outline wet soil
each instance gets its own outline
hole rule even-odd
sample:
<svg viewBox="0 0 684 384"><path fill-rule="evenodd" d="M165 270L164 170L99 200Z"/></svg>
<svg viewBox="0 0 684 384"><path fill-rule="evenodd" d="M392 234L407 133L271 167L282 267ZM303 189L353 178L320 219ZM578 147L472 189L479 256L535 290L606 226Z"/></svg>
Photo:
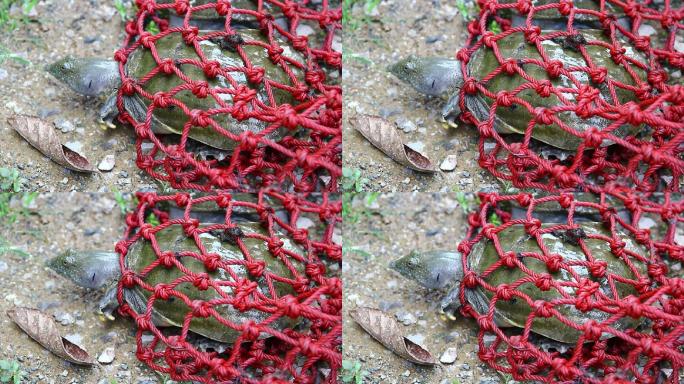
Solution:
<svg viewBox="0 0 684 384"><path fill-rule="evenodd" d="M357 223L346 220L344 224L344 250L343 274L345 280L343 308L344 333L343 338L343 359L361 363L362 369L369 372L365 383L499 383L499 376L477 359L476 323L469 319L450 320L439 314L437 307L442 294L422 287L387 268L390 262L414 250L455 249L466 233L465 215L452 194L442 193L397 193L383 194L368 208L357 206L354 212L361 214ZM402 359L371 338L349 315L350 311L361 306L368 306L382 309L402 322L405 335L428 350L438 359L449 348L457 348L457 357L453 363L426 367L417 365Z"/></svg>
<svg viewBox="0 0 684 384"><path fill-rule="evenodd" d="M104 291L89 290L79 287L48 269L44 264L48 259L70 248L112 250L126 228L124 218L112 194L88 193L39 194L25 213L20 213L16 222L12 224L5 221L0 225L0 238L8 245L17 247L28 255L11 252L0 253L0 355L0 359L19 361L26 375L24 383L153 383L162 382L159 377L136 359L135 326L129 319L118 317L114 321L106 320L97 313L97 305ZM115 347L115 358L111 364L100 364L90 367L81 367L68 363L47 351L18 328L4 313L15 306L23 306L37 308L54 317L63 336L77 342L95 358L108 347ZM22 212L17 207L13 212Z"/></svg>
<svg viewBox="0 0 684 384"><path fill-rule="evenodd" d="M387 72L386 67L411 54L426 56L453 57L466 40L466 33L461 15L452 2L423 0L410 1L388 0L380 3L370 16L364 16L363 1L353 9L352 25L344 30L345 43L343 81L345 94L344 113L344 167L361 169L362 176L371 180L366 189L376 191L442 191L451 190L474 191L499 188L493 178L477 165L477 134L474 128L465 126L449 127L441 121L440 111L445 100L421 95ZM350 122L359 114L379 115L397 124L405 143L427 156L438 168L449 155L456 155L457 161L455 169L428 174L413 171L393 161L364 139Z"/></svg>
<svg viewBox="0 0 684 384"><path fill-rule="evenodd" d="M28 19L29 23L20 23L15 31L0 33L0 46L30 62L28 66L15 60L8 60L0 65L0 166L19 169L22 176L28 180L26 188L37 191L103 191L116 189L124 191L134 191L151 186L151 179L135 166L134 133L130 127L124 126L105 130L98 120L98 111L101 100L83 97L76 94L55 79L44 70L44 66L67 56L111 58L125 35L123 23L111 0L69 1L46 0L38 2ZM20 137L7 123L6 118L15 114L24 114L38 116L63 128L58 133L63 143L69 143L96 166L108 155L114 155L116 163L112 171L90 174L74 172L52 162Z"/></svg>

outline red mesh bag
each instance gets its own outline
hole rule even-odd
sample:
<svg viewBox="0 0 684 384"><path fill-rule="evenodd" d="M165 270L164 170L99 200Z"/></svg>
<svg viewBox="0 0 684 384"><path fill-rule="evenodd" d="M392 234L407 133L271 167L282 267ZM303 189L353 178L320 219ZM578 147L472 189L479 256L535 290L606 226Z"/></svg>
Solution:
<svg viewBox="0 0 684 384"><path fill-rule="evenodd" d="M682 200L678 195L639 195L628 194L560 194L536 198L529 194L508 195L480 194L480 208L469 216L470 227L465 240L458 247L465 273L460 286L461 313L476 319L480 329L478 335L479 357L494 369L511 374L514 379L570 383L678 383L684 372L684 281L681 268L683 246L677 243L673 228L682 221ZM494 319L495 308L517 323L521 327L504 327ZM565 337L570 344L554 343L538 334ZM647 214L654 220L654 225L644 225ZM471 297L484 297L480 305ZM517 315L511 315L510 308L517 308Z"/></svg>
<svg viewBox="0 0 684 384"><path fill-rule="evenodd" d="M530 0L506 1L478 1L481 8L480 16L468 25L470 35L466 45L457 55L465 81L460 93L461 120L476 126L479 132L479 164L498 178L511 181L517 187L554 191L573 188L596 191L616 182L646 191L661 189L679 192L684 168L681 145L684 140L684 87L668 80L668 75L660 63L681 67L681 53L675 50L674 37L681 27L682 10L673 10L666 0L664 8L610 0L595 3L597 9L580 9L568 0L539 2L535 7ZM560 142L575 142L572 148L566 150L567 158L544 154L537 140L549 126L566 136ZM510 135L498 133L494 116L503 114L512 109L521 117L518 126L522 134ZM541 30L534 19L543 13L564 21L568 27L559 31ZM640 26L660 20L659 33L667 27L662 45L654 38L637 35ZM468 69L469 62L478 57L490 57L491 67L472 74ZM484 112L469 107L466 98L481 98L486 104ZM521 58L510 51L513 39L527 45ZM560 56L550 48L551 41L563 45L566 51ZM498 81L509 82L510 88L501 89L491 86ZM576 28L575 21L599 29L595 31ZM566 59L569 50L577 54L576 63ZM502 32L492 32L492 21L497 22ZM523 22L520 26L513 26L512 16ZM626 19L631 28L623 26Z"/></svg>
<svg viewBox="0 0 684 384"><path fill-rule="evenodd" d="M203 190L241 188L247 190L279 185L299 191L337 191L337 179L341 174L341 117L342 90L339 84L342 54L332 46L340 44L341 8L331 8L327 0L315 5L305 1L219 1L193 6L189 0L136 0L138 11L136 17L125 25L127 35L122 48L115 53L123 83L116 98L121 121L134 126L137 137L137 166L156 179L168 182L173 188ZM221 151L208 151L187 138L216 147ZM158 134L169 126L177 135ZM239 8L240 4L252 5L254 9ZM149 32L152 21L159 31ZM210 22L205 21L207 15L214 15Z"/></svg>
<svg viewBox="0 0 684 384"><path fill-rule="evenodd" d="M138 208L127 216L128 229L125 238L116 245L123 273L117 291L121 313L134 319L137 326L137 357L151 368L169 375L172 379L205 383L230 382L253 383L294 383L335 382L341 363L341 307L342 284L338 271L342 248L333 241L333 232L340 219L341 204L325 194L307 200L291 195L262 190L258 195L213 194L195 198L188 194L162 195L138 192ZM158 327L153 319L157 312L178 323L182 327ZM232 256L216 246L217 238L232 245ZM219 220L206 220L207 209L219 212ZM136 291L146 299L136 302L129 293ZM221 348L199 334L224 342ZM257 220L258 224L243 221Z"/></svg>

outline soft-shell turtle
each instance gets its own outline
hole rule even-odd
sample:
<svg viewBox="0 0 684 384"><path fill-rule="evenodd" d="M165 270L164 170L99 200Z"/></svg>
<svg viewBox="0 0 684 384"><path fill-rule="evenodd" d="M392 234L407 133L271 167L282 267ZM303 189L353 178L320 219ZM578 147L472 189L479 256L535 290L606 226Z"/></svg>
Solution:
<svg viewBox="0 0 684 384"><path fill-rule="evenodd" d="M605 66L609 78L621 83L633 86L636 82L630 73L622 66L616 64L611 57L611 50L607 46L586 44L590 41L609 42L602 30L582 29L572 36L543 40L540 45L551 59L562 63L564 69L572 73L574 80L562 74L552 79L544 68L534 63L543 61L536 47L525 40L524 33L513 33L497 42L501 57L515 60L531 78L550 81L554 88L565 88L561 95L565 100L553 93L544 98L531 87L522 90L516 96L532 105L532 109L539 107L549 108L569 103L574 103L580 87L591 82L585 70L587 64L577 47L582 44L596 66ZM449 99L441 114L449 121L460 113L458 102L463 79L459 62L453 59L420 57L411 55L388 68L390 72L422 93L435 96L447 96ZM468 74L485 83L487 89L494 93L502 91L511 92L528 81L517 73L512 75L501 72L490 78L486 78L500 65L492 49L480 49L471 58L467 66ZM524 133L533 116L524 106L513 103L510 107L499 106L495 111L494 128L501 133ZM536 124L531 137L552 146L566 150L576 150L582 139L564 130L555 124L549 125ZM603 130L612 122L599 116L580 118L572 112L561 112L556 115L568 126L582 133L592 127ZM465 104L479 121L486 121L489 117L492 99L479 94L466 97ZM610 90L604 85L593 85L600 90L600 96L604 103L612 105L636 100L635 93L615 86L615 94L618 100L614 101ZM627 58L646 65L648 61L627 42L622 42ZM635 133L639 127L625 125L614 130L613 134L618 137L624 137ZM635 65L630 65L636 76L646 82L646 72ZM602 143L603 147L612 143L606 140ZM553 31L542 31L547 34Z"/></svg>
<svg viewBox="0 0 684 384"><path fill-rule="evenodd" d="M120 273L118 254L98 251L81 252L77 251L68 251L48 261L48 266L59 274L86 288L97 288L114 284ZM244 222L238 225L239 231L235 230L230 234L240 237L253 258L266 262L264 275L258 278L252 277L244 266L238 265L230 266L237 278L250 280L258 284L257 293L272 299L295 293L291 285L265 276L269 273L289 279L295 278L282 261L275 259L269 252L263 241L242 236L241 234L255 233L267 236L266 230L257 223ZM153 308L152 319L156 325L181 327L185 316L191 310L181 299L172 297L168 300L157 299ZM161 248L177 254L181 252L199 252L194 240L185 235L181 226L175 225L154 234ZM193 319L190 324L190 330L205 337L222 342L233 342L240 332L224 326L213 317ZM238 246L231 243L229 236L209 232L201 234L200 238L207 252L220 255L224 260L245 260ZM126 259L127 267L139 274L155 260L156 256L149 241L139 241L129 249ZM256 323L263 322L272 314L255 310L239 311L231 305L222 305L213 307L224 318L238 325L250 320ZM206 273L213 279L220 281L234 281L228 272L221 269L209 273L204 263L190 256L178 256L184 266L195 273ZM170 283L184 275L177 267L169 269L159 266L143 277L146 283L152 285ZM191 300L208 301L221 298L220 294L212 288L202 291L190 282L178 284L175 290L184 294ZM125 299L134 311L143 314L151 293L137 286L123 291ZM113 308L117 306L114 287L107 291L100 308ZM278 330L294 326L302 319L281 318L270 325ZM287 240L287 236L279 236L284 242L283 249L301 254L305 253L299 246ZM224 285L223 291L230 296L232 288ZM299 274L304 269L296 263L292 263ZM273 291L268 287L272 283ZM262 337L270 336L264 333Z"/></svg>
<svg viewBox="0 0 684 384"><path fill-rule="evenodd" d="M432 251L421 253L413 253L391 263L390 267L407 277L430 289L451 289L442 302L442 308L450 312L461 306L458 297L460 282L464 274L459 254L447 251ZM542 238L548 248L568 261L586 261L586 257L580 247L580 241L588 248L595 259L607 263L607 273L635 280L635 272L612 254L608 242L589 238L593 236L610 236L610 232L600 223L587 222L578 227L581 231L573 229L571 234L555 233L544 234ZM545 263L532 256L541 252L535 240L526 233L523 225L513 225L498 235L503 249L522 256L521 261L530 270L540 273L549 273L553 279L561 283L574 281L571 273L564 269L550 273ZM497 300L494 319L499 327L523 327L532 308L525 300L515 297L509 301ZM583 332L566 325L554 317L546 318L536 317L532 324L532 331L548 338L565 343L574 343ZM468 266L480 275L499 259L492 243L483 241L475 245L468 258ZM601 293L611 298L615 297L610 284L614 284L619 300L637 292L632 285L616 281L611 282L593 277L584 266L577 265L570 268L580 277L597 282ZM554 306L557 310L572 322L580 325L591 319L601 322L609 318L612 314L596 310L582 312L571 304ZM493 293L479 287L465 291L465 297L477 312L486 315ZM526 276L520 269L499 267L484 280L492 286L511 283ZM563 297L554 287L545 292L531 282L520 285L517 289L526 294L533 300L551 301ZM647 257L647 250L619 231L627 249ZM610 326L622 330L636 325L634 319L622 318ZM636 271L642 276L647 274L646 264L632 258ZM567 285L563 290L571 296L575 294L573 287ZM547 228L555 224L544 224L541 228ZM611 337L608 333L602 337Z"/></svg>
<svg viewBox="0 0 684 384"><path fill-rule="evenodd" d="M243 44L252 41L267 43L265 36L257 29L240 29L239 33L223 39L202 40L199 44L207 60L219 62L223 68L236 68L230 72L231 80L220 76L208 78L202 69L191 63L200 60L195 49L184 42L180 33L172 33L156 41L156 51L162 59L168 58L193 82L207 82L209 87L229 89L244 86L255 90L257 99L266 105L296 104L292 93L273 86L269 87L274 99L269 101L267 81L293 86L292 82L285 70L272 62L266 49L260 46ZM75 91L86 96L109 96L100 111L100 117L106 122L111 122L118 113L116 105L116 91L121 82L117 61L103 59L66 57L49 66L47 70L54 76L65 83ZM189 118L174 102L182 102L191 110L210 110L222 107L211 94L204 98L197 97L187 85L176 93L167 108L156 108L152 117L152 130L157 133L180 134ZM125 69L128 75L135 79L142 79L158 66L149 49L138 49L128 59ZM253 118L237 121L228 112L211 116L216 122L229 132L239 135L246 131L260 132L269 124ZM210 128L202 127L191 127L189 137L207 145L224 150L231 150L237 146L236 142ZM167 93L187 83L175 74L167 75L160 71L142 85L148 94ZM152 100L136 95L124 97L125 109L138 121L145 121L148 107L152 104ZM250 83L243 68L245 64L234 48L239 44L254 67L264 68L266 78L257 86ZM293 49L286 41L276 38L276 42L284 49L283 56L300 62L304 61L300 53ZM280 128L266 135L268 139L276 141L288 134L288 129ZM232 94L221 93L216 96L227 105L232 105ZM289 67L301 83L305 83L303 71L294 66ZM210 33L201 30L200 34Z"/></svg>

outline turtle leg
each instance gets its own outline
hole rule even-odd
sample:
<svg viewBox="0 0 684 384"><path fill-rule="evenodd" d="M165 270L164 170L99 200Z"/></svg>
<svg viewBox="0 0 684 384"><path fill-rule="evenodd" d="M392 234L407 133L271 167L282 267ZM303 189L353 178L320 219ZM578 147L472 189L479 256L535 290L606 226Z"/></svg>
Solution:
<svg viewBox="0 0 684 384"><path fill-rule="evenodd" d="M457 126L456 119L461 112L459 104L460 97L459 92L454 92L442 109L442 117L445 122L452 126Z"/></svg>
<svg viewBox="0 0 684 384"><path fill-rule="evenodd" d="M456 319L455 315L458 311L461 305L459 297L460 291L460 284L457 283L449 292L445 295L440 304L440 309L442 313L452 320Z"/></svg>
<svg viewBox="0 0 684 384"><path fill-rule="evenodd" d="M114 90L121 82L118 70L118 63L114 61L94 58L76 58L68 56L46 67L46 70L56 78L64 83L76 92L88 96L98 96L108 94Z"/></svg>
<svg viewBox="0 0 684 384"><path fill-rule="evenodd" d="M112 93L114 94L110 95L101 107L99 111L100 122L104 124L109 128L115 128L114 120L115 120L119 113L116 103L117 101L117 93Z"/></svg>
<svg viewBox="0 0 684 384"><path fill-rule="evenodd" d="M114 285L109 288L99 302L98 308L100 313L104 315L108 320L114 320L114 311L118 308L119 304L116 296L117 294L117 287L118 286Z"/></svg>
<svg viewBox="0 0 684 384"><path fill-rule="evenodd" d="M454 92L462 85L463 81L462 74L457 60L451 59L428 57L420 57L411 55L388 67L388 71L395 75L396 77L410 85L419 92L427 95L436 96L447 95Z"/></svg>

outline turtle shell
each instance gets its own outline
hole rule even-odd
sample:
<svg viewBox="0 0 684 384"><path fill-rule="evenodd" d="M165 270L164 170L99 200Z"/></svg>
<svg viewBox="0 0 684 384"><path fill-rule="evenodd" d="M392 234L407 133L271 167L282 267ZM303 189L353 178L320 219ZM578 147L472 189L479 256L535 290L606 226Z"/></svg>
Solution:
<svg viewBox="0 0 684 384"><path fill-rule="evenodd" d="M220 20L225 17L218 14L215 8L211 8L195 12L192 15L193 19L204 20ZM254 0L233 0L230 5L234 8L249 10L257 10L257 6L258 2ZM189 0L189 6L196 7L212 3L216 3L216 0ZM233 14L232 21L245 21L250 17L240 13ZM171 10L164 9L159 11L164 18L170 14L176 15L176 13L171 7ZM175 3L175 0L157 0L156 4L171 4ZM265 3L264 4L265 9L269 9L271 4ZM251 17L252 20L255 18Z"/></svg>
<svg viewBox="0 0 684 384"><path fill-rule="evenodd" d="M251 276L243 265L231 265L232 272L240 279L247 279L257 283L256 294L272 299L295 293L291 285L267 276L269 273L287 279L294 279L293 274L282 261L274 258L262 240L243 237L242 241L254 260L261 260L266 263L264 274L258 278ZM168 268L160 266L148 271L149 267L157 258L150 241L139 241L130 248L126 258L126 266L143 278L145 283L154 286L161 284L170 284L186 275L176 267ZM172 296L168 300L156 299L153 309L153 318L157 324L181 327L187 314L193 310L180 299ZM180 225L173 225L156 233L155 237L161 250L177 253L184 252L200 253L194 239L187 237ZM239 336L240 332L224 325L211 316L206 318L193 317L189 329L193 332L221 342L232 342ZM207 252L220 255L223 260L244 260L244 256L238 247L209 233L199 234L201 241ZM252 309L242 312L230 305L218 305L213 308L225 319L238 325L250 320L256 323L263 322L273 314ZM218 283L235 281L228 271L220 268L212 272L207 271L204 263L190 256L179 256L181 261L186 268L195 273L206 273ZM212 287L202 291L190 282L182 282L176 286L174 290L184 294L191 300L200 300L205 302L222 298ZM144 313L152 292L137 286L124 292L126 300L137 313ZM254 233L268 235L266 230L257 223L240 223L239 228L246 234ZM269 325L273 328L280 330L296 325L302 318L293 319L282 317ZM284 243L283 249L300 254L306 254L302 249L280 233L276 232ZM292 262L298 273L303 273L303 268L300 263ZM222 290L228 295L232 294L232 287L225 285ZM269 288L270 283L274 289L273 293Z"/></svg>
<svg viewBox="0 0 684 384"><path fill-rule="evenodd" d="M567 26L568 16L562 15L558 8L549 8L534 12L534 24L542 26L544 28L564 30ZM574 27L592 27L596 28L600 27L599 17L589 13L575 13L574 18L576 22ZM574 0L572 3L574 9L579 10L601 11L601 3L594 0ZM501 9L502 16L512 16L514 23L525 23L526 15L521 16L515 9ZM624 10L605 1L604 8L607 13L618 18L624 17ZM532 0L531 5L538 7L545 6L551 4L558 4L559 0ZM518 2L517 0L504 0L499 2L501 4L514 4Z"/></svg>
<svg viewBox="0 0 684 384"><path fill-rule="evenodd" d="M590 80L585 70L587 64L582 55L572 44L582 44L595 64L606 68L609 79L632 86L636 85L636 81L624 67L616 64L612 59L608 48L600 45L581 43L590 41L609 42L608 38L599 30L581 30L573 37L540 41L541 46L551 60L559 60L565 69L571 71L578 84L562 74L556 78L551 78L544 68L532 61L543 61L536 46L527 42L523 33L513 33L497 41L500 57L516 60L529 77L539 80L549 80L555 89L562 88L578 90L583 84L590 84ZM468 64L469 75L485 83L487 89L494 93L502 91L512 92L522 85L528 86L517 93L517 97L529 103L533 108L540 107L548 108L565 104L554 92L547 97L542 97L529 85L529 81L518 74L509 75L500 70L493 76L491 74L501 66L492 49L479 49L471 58ZM533 116L525 107L514 103L509 107L499 106L495 109L494 126L499 132L523 134ZM532 137L547 144L566 150L575 150L583 139L564 130L556 124L548 125L536 124L533 129ZM613 122L598 116L580 118L573 112L557 112L558 119L581 133L593 126L601 130ZM466 95L465 103L468 108L479 121L488 120L493 99L479 93L473 96ZM637 100L633 91L615 87L616 101L612 100L611 92L607 86L599 85L600 95L604 102L613 105ZM627 42L621 45L626 49L625 56L645 65L648 60ZM636 133L640 127L624 125L613 130L614 136L623 137ZM646 72L635 65L630 65L636 76L646 82ZM561 94L571 103L575 102L576 93L566 91ZM603 145L612 144L606 141Z"/></svg>
<svg viewBox="0 0 684 384"><path fill-rule="evenodd" d="M293 86L292 81L284 69L272 62L266 49L256 45L240 44L253 66L265 69L264 80L258 85L249 84L245 70L245 64L237 52L221 41L202 40L197 43L207 61L217 61L224 68L235 68L229 73L232 81L219 75L212 79L208 78L202 69L189 62L201 60L193 46L186 45L180 33L170 33L155 42L156 51L161 59L171 59L189 80L196 82L205 81L210 88L223 88L228 89L243 85L255 90L258 101L268 106L274 106L268 95L267 83L272 82ZM172 98L181 102L191 110L199 110L208 111L222 107L210 93L205 99L195 96L185 81L175 74L167 75L160 71L142 84L144 91L152 95L161 92L168 93L178 87L184 86ZM152 120L152 127L155 132L181 134L189 118L181 108L171 103L167 108L155 108ZM131 54L126 66L127 76L140 81L158 66L150 49L138 49ZM269 126L265 122L252 118L239 121L235 119L228 113L213 114L211 118L229 132L239 135L246 131L259 132ZM193 127L189 130L189 137L210 146L225 150L230 150L236 147L239 143L217 132L210 127ZM148 108L153 100L136 95L124 97L125 109L138 121L145 121ZM274 86L270 86L275 106L283 104L295 104L296 101L291 93ZM245 29L239 31L237 41L269 43L259 30ZM277 43L284 49L283 56L304 63L302 56L285 42L276 38ZM264 136L270 140L277 141L288 135L288 130L282 127ZM303 71L292 65L287 65L301 84L305 83ZM218 97L228 105L232 105L232 94L222 93Z"/></svg>
<svg viewBox="0 0 684 384"><path fill-rule="evenodd" d="M526 233L523 225L514 225L497 234L502 248L522 256L521 262L533 272L548 274L560 284L576 282L568 270L562 269L556 272L549 272L545 263L531 255L542 253L535 239ZM647 267L645 262L631 258L635 270L631 270L626 263L614 256L607 241L590 238L594 236L611 236L610 232L600 223L582 223L581 228L587 236L582 241L597 261L607 262L606 274L612 274L636 281L636 275L647 276ZM509 301L498 300L495 306L497 316L494 320L501 326L512 326L523 328L532 309L531 305L522 298L515 296ZM536 317L532 323L531 330L536 333L561 342L574 343L583 332L566 325L553 316L548 318ZM569 241L560 234L549 233L542 235L542 240L551 253L560 255L567 262L587 262L586 257L577 242ZM573 265L572 269L580 278L598 282L600 292L610 298L622 299L629 295L638 295L633 285L616 281L608 282L606 278L597 279L583 265ZM480 276L499 259L492 241L483 241L476 244L468 258L468 267ZM559 304L553 307L573 323L580 325L591 319L601 322L609 318L612 314L594 309L583 313L573 304ZM484 279L488 284L495 287L505 284L510 284L529 276L519 268L498 267ZM564 298L554 287L547 291L543 291L532 282L525 282L515 289L527 295L533 300L551 301ZM489 302L495 294L479 286L465 292L468 300L479 313L485 314L488 310ZM625 248L647 258L648 251L622 232L617 233L625 243ZM623 318L610 325L616 329L622 330L636 325L636 321L631 318ZM575 289L571 286L563 286L565 293L575 298ZM544 224L541 228L548 228L558 224ZM615 295L611 289L610 283L615 285Z"/></svg>

